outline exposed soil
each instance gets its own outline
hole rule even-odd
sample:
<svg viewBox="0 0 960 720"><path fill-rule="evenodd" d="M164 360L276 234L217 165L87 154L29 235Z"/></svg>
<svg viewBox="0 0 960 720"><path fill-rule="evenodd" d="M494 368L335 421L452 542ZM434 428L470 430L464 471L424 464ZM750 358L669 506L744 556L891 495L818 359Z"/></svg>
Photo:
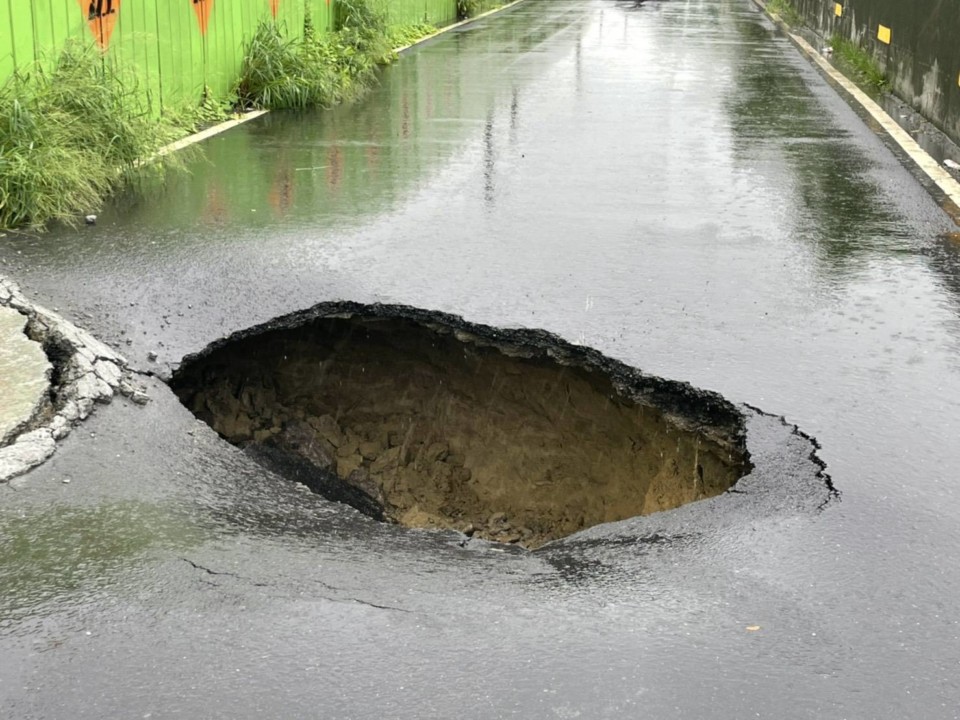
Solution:
<svg viewBox="0 0 960 720"><path fill-rule="evenodd" d="M457 318L404 309L374 307L348 317L298 316L290 328L270 329L222 344L183 366L172 383L184 403L225 438L328 498L348 503L371 516L413 527L449 527L473 535L532 548L592 525L668 509L726 491L749 469L740 414L719 396L643 375L592 351L571 346L543 332L497 330L470 325Z"/></svg>

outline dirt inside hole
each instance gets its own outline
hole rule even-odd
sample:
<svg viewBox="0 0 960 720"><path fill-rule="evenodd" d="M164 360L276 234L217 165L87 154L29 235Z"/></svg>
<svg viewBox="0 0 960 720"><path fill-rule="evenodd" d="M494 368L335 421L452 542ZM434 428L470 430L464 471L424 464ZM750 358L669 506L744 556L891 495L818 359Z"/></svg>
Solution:
<svg viewBox="0 0 960 720"><path fill-rule="evenodd" d="M301 318L296 327L268 329L226 342L183 364L171 383L186 406L223 436L265 463L331 499L346 502L372 517L417 528L453 528L470 535L531 548L590 526L668 509L726 491L749 469L740 413L717 395L644 375L590 350L580 349L538 331L504 331L466 324L456 317L380 309L371 315Z"/></svg>

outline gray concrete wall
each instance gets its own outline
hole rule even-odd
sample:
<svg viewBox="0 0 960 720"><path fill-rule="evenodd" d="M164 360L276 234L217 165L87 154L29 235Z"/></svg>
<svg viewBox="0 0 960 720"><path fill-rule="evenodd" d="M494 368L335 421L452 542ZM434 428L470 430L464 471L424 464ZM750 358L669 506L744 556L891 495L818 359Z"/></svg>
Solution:
<svg viewBox="0 0 960 720"><path fill-rule="evenodd" d="M857 42L872 54L885 71L895 92L938 126L956 142L960 143L960 0L841 0L843 12L841 17L835 16L835 0L793 0L794 5L808 24L826 37L838 33ZM878 40L878 29L882 25L890 29L890 44Z"/></svg>

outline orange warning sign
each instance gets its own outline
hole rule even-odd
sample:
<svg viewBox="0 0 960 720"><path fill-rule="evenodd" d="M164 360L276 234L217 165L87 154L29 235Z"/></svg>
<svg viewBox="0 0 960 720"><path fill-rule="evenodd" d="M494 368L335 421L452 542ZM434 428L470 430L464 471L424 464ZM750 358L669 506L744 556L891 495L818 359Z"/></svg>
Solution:
<svg viewBox="0 0 960 720"><path fill-rule="evenodd" d="M101 49L106 50L109 46L110 40L115 26L120 5L120 0L78 0L81 10L85 17L90 30Z"/></svg>
<svg viewBox="0 0 960 720"><path fill-rule="evenodd" d="M279 10L280 0L270 0L271 12L273 17L276 18Z"/></svg>
<svg viewBox="0 0 960 720"><path fill-rule="evenodd" d="M191 0L198 22L201 34L205 36L207 33L208 26L214 0Z"/></svg>

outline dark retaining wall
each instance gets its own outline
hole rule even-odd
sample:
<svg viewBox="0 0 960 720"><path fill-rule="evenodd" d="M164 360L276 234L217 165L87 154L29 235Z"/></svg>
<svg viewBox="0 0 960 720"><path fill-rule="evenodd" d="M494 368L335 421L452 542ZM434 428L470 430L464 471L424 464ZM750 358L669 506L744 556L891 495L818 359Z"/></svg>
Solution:
<svg viewBox="0 0 960 720"><path fill-rule="evenodd" d="M872 54L885 71L895 92L943 130L955 142L960 143L960 0L841 0L842 16L835 15L835 0L793 0L793 4L808 24L827 38L836 33L855 41ZM878 36L881 25L890 30L890 44L883 43Z"/></svg>

